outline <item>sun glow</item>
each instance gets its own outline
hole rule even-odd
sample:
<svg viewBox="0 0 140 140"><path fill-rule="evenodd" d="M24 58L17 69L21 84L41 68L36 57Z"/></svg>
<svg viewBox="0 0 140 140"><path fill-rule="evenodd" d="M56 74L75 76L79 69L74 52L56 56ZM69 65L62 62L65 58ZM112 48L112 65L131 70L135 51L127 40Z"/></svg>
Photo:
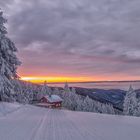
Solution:
<svg viewBox="0 0 140 140"><path fill-rule="evenodd" d="M49 83L62 83L67 81L68 82L86 82L91 80L89 78L81 77L38 77L32 76L30 77L21 77L21 80L27 81L35 83L44 83L42 82L47 81Z"/></svg>

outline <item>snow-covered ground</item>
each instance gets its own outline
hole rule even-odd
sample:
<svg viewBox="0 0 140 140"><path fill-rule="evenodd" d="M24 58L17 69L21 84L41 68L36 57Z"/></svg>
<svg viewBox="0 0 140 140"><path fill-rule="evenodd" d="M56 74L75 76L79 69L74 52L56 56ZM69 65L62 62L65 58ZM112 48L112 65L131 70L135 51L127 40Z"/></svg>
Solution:
<svg viewBox="0 0 140 140"><path fill-rule="evenodd" d="M17 103L9 103L1 102L0 105L0 117L3 116L9 115L9 113L11 113L15 111L21 107L23 106Z"/></svg>
<svg viewBox="0 0 140 140"><path fill-rule="evenodd" d="M5 103L0 103L0 140L140 140L140 118L119 116L107 115L97 114L93 113L75 112L63 110L48 109L44 108L36 107L28 105L11 104Z"/></svg>

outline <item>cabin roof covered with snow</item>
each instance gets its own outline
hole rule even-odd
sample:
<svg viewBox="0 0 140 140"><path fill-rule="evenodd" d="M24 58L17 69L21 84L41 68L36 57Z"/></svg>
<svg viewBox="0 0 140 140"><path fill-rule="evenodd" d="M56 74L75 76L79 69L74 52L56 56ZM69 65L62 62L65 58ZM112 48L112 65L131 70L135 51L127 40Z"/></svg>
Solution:
<svg viewBox="0 0 140 140"><path fill-rule="evenodd" d="M60 96L56 95L50 95L52 96L45 95L47 96L43 96L51 103L56 102L62 102L63 100Z"/></svg>

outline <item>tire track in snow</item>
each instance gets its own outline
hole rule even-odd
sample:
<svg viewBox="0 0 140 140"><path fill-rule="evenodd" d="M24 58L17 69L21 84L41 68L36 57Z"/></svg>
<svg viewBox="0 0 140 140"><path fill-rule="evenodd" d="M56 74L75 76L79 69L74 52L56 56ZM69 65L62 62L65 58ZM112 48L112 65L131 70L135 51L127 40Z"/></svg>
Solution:
<svg viewBox="0 0 140 140"><path fill-rule="evenodd" d="M103 135L99 134L99 131L95 128L92 127L93 132L92 130L91 132L91 130L86 122L88 120L85 120L82 116L78 117L80 114L82 112L77 112L75 113L79 113L79 115L77 114L76 116L74 113L71 115L71 119L69 116L69 120L71 120L74 124L74 120L76 120L76 124L79 129L82 129L82 133L85 132L83 133L89 137L90 135L91 139L90 140L94 138L97 140L104 140L104 139ZM68 113L70 113L69 111Z"/></svg>
<svg viewBox="0 0 140 140"><path fill-rule="evenodd" d="M41 119L40 119L40 121L38 122L38 124L36 127L32 132L30 140L41 140L39 137L40 137L40 135L42 133L44 124L45 125L45 123L48 116L46 115L47 112L49 112L49 109L43 109L45 110L44 113ZM45 111L47 111L46 113ZM41 109L41 108L40 108ZM43 140L43 139L42 140Z"/></svg>
<svg viewBox="0 0 140 140"><path fill-rule="evenodd" d="M23 119L24 120L25 120L27 115L29 115L24 113L24 114L21 112L25 112L26 109L26 111L31 109L27 108L23 107L25 108L22 108L13 114L11 114L7 116L3 119L3 122L9 122L9 126L11 127L7 127L3 126L3 133L7 134L5 135L1 135L4 136L0 138L0 139L5 140L14 140L13 138L15 133L17 133L17 129L18 131L20 126L21 128L21 125L20 125ZM22 113L22 117L21 115Z"/></svg>
<svg viewBox="0 0 140 140"><path fill-rule="evenodd" d="M53 137L52 124L52 112L51 114L52 110L53 109L48 109L48 110L45 114L45 115L44 119L42 123L38 129L38 131L35 135L33 140L47 140L45 139L49 140L53 140L52 137ZM47 133L47 137L46 135Z"/></svg>
<svg viewBox="0 0 140 140"><path fill-rule="evenodd" d="M36 108L35 108L31 106L26 108L26 106L20 110L20 113L19 111L16 117L16 112L12 118L9 116L8 115L8 120L6 117L4 121L9 121L10 124L8 125L11 127L4 127L6 128L1 130L7 135L1 135L4 136L0 138L0 140L31 140L29 139L28 139L31 134L31 131L36 127L36 123L38 122L36 118L37 112L36 113ZM44 113L44 111L45 110L42 109L38 110L38 113ZM26 137L27 136L29 137Z"/></svg>
<svg viewBox="0 0 140 140"><path fill-rule="evenodd" d="M45 138L48 138L50 140L71 140L75 139L80 140L84 140L88 138L84 136L76 125L68 118L66 113L62 110L53 110L49 113L51 114L49 119L50 125L46 125L46 129L45 129L47 133L46 134ZM89 140L93 140L93 136L92 139ZM42 138L41 140L43 140Z"/></svg>
<svg viewBox="0 0 140 140"><path fill-rule="evenodd" d="M73 140L75 136L75 132L73 126L72 128L70 122L67 121L66 114L61 110L55 110L57 111L53 112L53 121L55 129L55 138L57 138L53 140ZM76 139L78 139L82 140L80 136Z"/></svg>

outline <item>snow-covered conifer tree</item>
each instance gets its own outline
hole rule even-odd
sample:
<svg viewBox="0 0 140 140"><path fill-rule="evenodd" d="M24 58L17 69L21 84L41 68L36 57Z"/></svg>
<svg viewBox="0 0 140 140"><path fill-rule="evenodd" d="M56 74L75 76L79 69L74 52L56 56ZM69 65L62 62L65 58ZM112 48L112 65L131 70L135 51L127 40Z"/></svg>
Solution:
<svg viewBox="0 0 140 140"><path fill-rule="evenodd" d="M136 116L140 116L140 97L138 100L138 105L137 103L138 107L137 105L137 110L135 114Z"/></svg>
<svg viewBox="0 0 140 140"><path fill-rule="evenodd" d="M50 87L49 88L46 81L45 81L41 89L41 92L39 94L39 98L41 98L46 95L51 95L52 93L52 91Z"/></svg>
<svg viewBox="0 0 140 140"><path fill-rule="evenodd" d="M76 110L79 111L83 111L83 107L84 103L83 105L84 100L82 99L80 95L77 95L77 105Z"/></svg>
<svg viewBox="0 0 140 140"><path fill-rule="evenodd" d="M64 98L63 105L63 106L69 109L72 109L72 105L73 107L72 102L72 97L71 93L72 93L69 87L67 81L64 86L63 94L62 95L63 100Z"/></svg>
<svg viewBox="0 0 140 140"><path fill-rule="evenodd" d="M33 99L33 96L34 92L33 94L34 87L32 83L28 82L27 81L26 90L24 94L25 98L26 98L25 103L32 103Z"/></svg>
<svg viewBox="0 0 140 140"><path fill-rule="evenodd" d="M84 98L83 107L82 111L83 109L83 111L92 112L93 110L93 106L94 108L93 104L93 100L88 97L90 96L86 96L85 100Z"/></svg>
<svg viewBox="0 0 140 140"><path fill-rule="evenodd" d="M64 98L63 105L65 107L69 107L71 103L69 102L71 102L70 97L71 92L67 82L66 82L63 89L64 89L62 95L63 100Z"/></svg>
<svg viewBox="0 0 140 140"><path fill-rule="evenodd" d="M124 115L128 115L135 116L137 113L138 102L136 96L136 94L133 88L132 87L131 85L130 87L126 94L123 105L123 111Z"/></svg>
<svg viewBox="0 0 140 140"><path fill-rule="evenodd" d="M66 82L64 86L64 93L66 94L71 92L69 86L67 82Z"/></svg>
<svg viewBox="0 0 140 140"><path fill-rule="evenodd" d="M17 66L20 65L20 61L17 58L15 54L16 51L17 53L17 50L14 44L7 36L7 31L4 25L7 21L3 16L3 12L1 10L0 13L0 87L0 95L2 100L7 101L11 101L14 93L13 88L12 79L14 79L18 77L16 70L17 70Z"/></svg>
<svg viewBox="0 0 140 140"><path fill-rule="evenodd" d="M105 104L105 106L107 114L115 114L115 112L113 106L110 104ZM103 113L104 113L104 112L103 111Z"/></svg>
<svg viewBox="0 0 140 140"><path fill-rule="evenodd" d="M71 110L76 110L78 104L77 100L78 102L78 94L77 96L75 88L72 88L70 94L69 92L69 97L68 97L71 104L69 106Z"/></svg>

